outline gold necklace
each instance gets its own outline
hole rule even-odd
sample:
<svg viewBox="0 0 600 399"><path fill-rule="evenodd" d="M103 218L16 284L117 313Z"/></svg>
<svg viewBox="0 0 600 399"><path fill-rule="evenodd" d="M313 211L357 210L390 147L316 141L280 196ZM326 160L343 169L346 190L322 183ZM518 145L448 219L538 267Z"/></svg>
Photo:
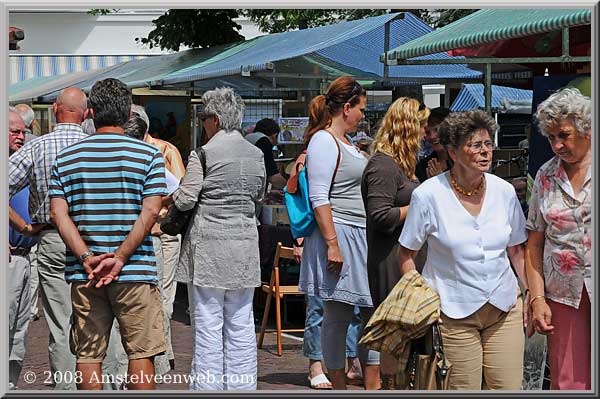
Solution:
<svg viewBox="0 0 600 399"><path fill-rule="evenodd" d="M452 185L455 190L460 193L466 196L474 196L480 191L484 184L485 180L484 176L482 176L481 181L477 187L473 190L472 191L468 191L462 188L457 182L452 172L450 172L451 182Z"/></svg>

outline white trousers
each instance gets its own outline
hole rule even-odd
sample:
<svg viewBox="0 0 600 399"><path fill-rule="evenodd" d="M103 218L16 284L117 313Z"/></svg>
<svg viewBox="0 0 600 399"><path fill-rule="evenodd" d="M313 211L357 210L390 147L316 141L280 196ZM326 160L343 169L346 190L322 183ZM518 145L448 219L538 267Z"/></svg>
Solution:
<svg viewBox="0 0 600 399"><path fill-rule="evenodd" d="M194 349L191 372L193 380L190 384L190 390L256 390L257 384L257 354L255 330L252 304L253 300L254 288L246 288L230 290L192 286L191 318L193 316Z"/></svg>

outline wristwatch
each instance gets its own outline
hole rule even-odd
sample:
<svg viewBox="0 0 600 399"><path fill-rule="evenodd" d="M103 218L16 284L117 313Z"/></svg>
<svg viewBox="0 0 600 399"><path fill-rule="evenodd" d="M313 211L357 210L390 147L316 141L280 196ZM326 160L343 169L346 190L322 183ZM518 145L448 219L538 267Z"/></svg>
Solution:
<svg viewBox="0 0 600 399"><path fill-rule="evenodd" d="M82 264L83 263L85 259L89 257L95 255L90 251L85 251L84 253L79 256L79 260Z"/></svg>
<svg viewBox="0 0 600 399"><path fill-rule="evenodd" d="M25 235L29 234L32 230L32 228L31 224L26 223L21 232L21 234Z"/></svg>

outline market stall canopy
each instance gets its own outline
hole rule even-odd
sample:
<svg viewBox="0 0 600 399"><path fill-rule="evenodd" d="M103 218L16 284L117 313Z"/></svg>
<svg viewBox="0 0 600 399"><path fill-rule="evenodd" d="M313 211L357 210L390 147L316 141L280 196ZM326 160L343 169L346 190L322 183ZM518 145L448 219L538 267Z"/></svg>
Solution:
<svg viewBox="0 0 600 399"><path fill-rule="evenodd" d="M385 50L386 24L389 29L389 47L406 43L431 32L432 28L408 12L390 14L308 29L261 36L244 42L204 49L195 49L118 64L110 68L91 72L75 84L87 91L95 81L109 77L118 78L132 88L140 87L200 90L213 87L227 81L234 84L233 88L247 90L261 90L294 88L319 89L320 81L333 79L344 74L355 76L366 84L381 81L387 76L391 85L441 82L451 80L475 80L481 78L481 72L472 70L461 64L453 65L399 66L386 69L378 60L378 55ZM43 101L52 101L64 86L57 85L53 90L44 90L31 97ZM425 56L431 59L461 59L442 53ZM12 86L8 89L10 101L22 95Z"/></svg>
<svg viewBox="0 0 600 399"><path fill-rule="evenodd" d="M157 79L171 72L196 63L203 57L209 57L223 50L229 46L219 46L209 49L195 49L159 56L148 57L143 59L121 63L108 67L91 71L32 79L17 83L9 86L9 102L29 100L33 99L42 102L53 101L62 89L69 86L77 86L88 92L96 81L111 77L119 79L126 83L130 88L149 87L149 81ZM36 90L35 85L31 85L27 82L42 78L47 84Z"/></svg>
<svg viewBox="0 0 600 399"><path fill-rule="evenodd" d="M70 73L92 71L112 66L124 62L146 58L146 55L43 55L9 54L10 84L35 78L55 76Z"/></svg>
<svg viewBox="0 0 600 399"><path fill-rule="evenodd" d="M380 60L389 64L393 64L397 61L433 53L483 45L503 40L529 36L576 26L591 24L592 14L591 9L483 9L410 42L397 47L386 53L380 54Z"/></svg>
<svg viewBox="0 0 600 399"><path fill-rule="evenodd" d="M409 12L390 14L307 29L261 36L240 44L210 59L204 60L196 65L171 73L163 78L162 84L173 84L196 81L223 75L238 74L242 71L248 73L272 71L273 75L298 73L339 75L345 73L361 76L367 79L377 79L384 76L384 67L378 60L378 56L384 49L386 23L390 23L390 47L409 42L432 31L432 28ZM400 79L466 79L482 76L479 72L468 69L465 65L438 65L434 66L402 66L390 68L388 76ZM294 68L297 58L302 58L314 66L308 71L304 68ZM430 58L452 58L446 54L433 54Z"/></svg>
<svg viewBox="0 0 600 399"><path fill-rule="evenodd" d="M533 91L502 86L492 85L492 110L497 112L524 113L531 113ZM464 84L450 108L452 112L463 111L467 111L475 109L485 109L484 84Z"/></svg>

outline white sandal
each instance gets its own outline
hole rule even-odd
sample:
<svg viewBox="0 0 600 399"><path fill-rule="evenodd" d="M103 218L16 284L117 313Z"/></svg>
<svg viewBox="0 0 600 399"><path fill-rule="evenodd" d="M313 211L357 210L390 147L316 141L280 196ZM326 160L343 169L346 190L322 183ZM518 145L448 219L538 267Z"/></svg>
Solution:
<svg viewBox="0 0 600 399"><path fill-rule="evenodd" d="M332 389L332 387L331 383L325 375L325 374L322 373L312 378L307 377L308 380L311 388L314 389L319 389L328 390ZM321 384L328 384L331 386L327 387L316 387Z"/></svg>

